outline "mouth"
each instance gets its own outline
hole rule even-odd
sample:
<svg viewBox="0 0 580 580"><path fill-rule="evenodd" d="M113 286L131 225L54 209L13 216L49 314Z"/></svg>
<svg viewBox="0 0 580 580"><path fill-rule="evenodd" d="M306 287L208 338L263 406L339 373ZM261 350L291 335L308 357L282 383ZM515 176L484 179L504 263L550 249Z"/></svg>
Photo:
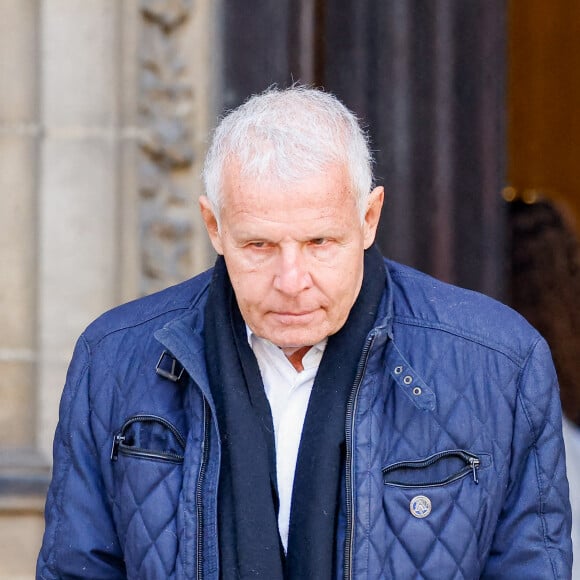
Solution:
<svg viewBox="0 0 580 580"><path fill-rule="evenodd" d="M318 310L306 310L304 311L281 311L271 312L271 315L276 319L282 324L286 325L307 324L313 320L317 311Z"/></svg>

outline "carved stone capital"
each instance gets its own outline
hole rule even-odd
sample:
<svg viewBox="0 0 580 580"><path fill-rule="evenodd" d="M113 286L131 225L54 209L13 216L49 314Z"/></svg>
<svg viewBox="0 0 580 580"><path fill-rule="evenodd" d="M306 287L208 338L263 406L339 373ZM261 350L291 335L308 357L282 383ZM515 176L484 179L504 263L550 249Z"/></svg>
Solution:
<svg viewBox="0 0 580 580"><path fill-rule="evenodd" d="M191 0L141 0L140 6L143 17L141 41L139 48L139 112L141 128L139 143L140 157L138 172L140 200L141 255L141 287L143 293L148 293L184 279L188 276L194 226L188 193L184 188L185 178L191 172L194 159L192 115L194 96L192 86L186 79L187 65L180 53L179 38L188 22L192 8Z"/></svg>
<svg viewBox="0 0 580 580"><path fill-rule="evenodd" d="M141 11L145 16L168 32L182 24L189 16L192 9L193 0L141 0Z"/></svg>

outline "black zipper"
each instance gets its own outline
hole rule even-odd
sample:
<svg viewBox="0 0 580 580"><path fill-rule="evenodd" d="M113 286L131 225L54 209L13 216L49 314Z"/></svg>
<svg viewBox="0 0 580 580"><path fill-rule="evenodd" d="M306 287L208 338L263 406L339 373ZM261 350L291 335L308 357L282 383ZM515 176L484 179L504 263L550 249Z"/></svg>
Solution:
<svg viewBox="0 0 580 580"><path fill-rule="evenodd" d="M147 423L148 422L161 424L169 430L174 436L183 449L185 449L185 441L183 437L173 424L162 417L149 414L140 414L129 418L122 426L120 430L114 435L112 444L110 457L112 461L116 461L119 453L130 456L180 463L184 461L184 456L176 453L150 450L124 444L126 439L125 433L129 426L137 422Z"/></svg>
<svg viewBox="0 0 580 580"><path fill-rule="evenodd" d="M204 523L203 504L203 486L205 477L207 461L209 453L209 418L210 414L207 402L204 397L203 410L203 437L201 461L196 488L196 507L197 531L196 576L196 580L202 580L203 576L203 527Z"/></svg>
<svg viewBox="0 0 580 580"><path fill-rule="evenodd" d="M434 482L410 484L402 482L390 482L385 481L385 484L397 487L413 488L414 487L436 487L448 484L462 478L471 473L476 484L479 483L477 471L479 469L481 462L478 456L469 452L462 450L447 450L435 454L425 459L421 460L400 461L388 466L383 469L383 477L391 472L401 468L416 469L423 469L430 466L447 457L456 457L462 459L466 465L457 472L443 479Z"/></svg>
<svg viewBox="0 0 580 580"><path fill-rule="evenodd" d="M352 572L352 547L354 528L354 500L352 492L353 467L352 456L352 450L353 420L358 397L359 390L367 363L369 353L376 334L375 330L369 334L362 351L358 366L357 371L347 406L345 430L346 447L345 470L346 508L346 529L344 555L344 580L350 580Z"/></svg>

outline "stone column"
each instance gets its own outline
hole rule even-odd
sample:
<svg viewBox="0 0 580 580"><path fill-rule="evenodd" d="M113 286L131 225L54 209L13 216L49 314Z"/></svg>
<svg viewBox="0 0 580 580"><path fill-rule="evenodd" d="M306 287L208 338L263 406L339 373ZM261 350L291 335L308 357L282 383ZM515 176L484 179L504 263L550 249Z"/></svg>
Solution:
<svg viewBox="0 0 580 580"><path fill-rule="evenodd" d="M0 13L0 351L0 578L32 578L43 527L42 513L60 397L75 340L91 320L110 307L188 277L207 267L212 259L196 206L201 189L199 174L209 131L216 119L214 86L220 58L216 40L218 2L209 0L1 0Z"/></svg>
<svg viewBox="0 0 580 580"><path fill-rule="evenodd" d="M39 315L39 409L38 442L40 449L49 455L55 424L55 413L71 351L72 341L92 317L117 303L120 293L118 251L119 243L120 109L120 4L115 0L87 0L81 3L70 0L53 0L41 4L41 51L43 55L41 105L44 134L40 146L41 169L39 180L39 280L38 293Z"/></svg>
<svg viewBox="0 0 580 580"><path fill-rule="evenodd" d="M56 409L75 338L94 317L115 305L180 281L208 267L211 257L196 206L201 187L199 176L209 129L213 125L214 25L216 4L209 1L93 0L54 0L45 4L41 16L44 59L42 101L44 136L41 145L40 203L39 336L39 447L48 455L56 422Z"/></svg>
<svg viewBox="0 0 580 580"><path fill-rule="evenodd" d="M0 403L0 578L20 578L32 572L42 530L41 512L43 483L47 475L41 459L35 451L36 431L35 380L37 365L36 330L38 316L36 298L37 270L37 196L38 164L37 145L40 132L37 96L38 78L37 14L38 4L35 0L4 0L1 7L0 28Z"/></svg>
<svg viewBox="0 0 580 580"><path fill-rule="evenodd" d="M9 0L3 4L3 11L0 20L0 84L2 95L0 102L0 281L0 399L0 440L4 448L30 447L34 442L34 415L29 414L36 360L35 345L36 305L35 287L36 275L36 181L38 168L36 142L39 131L36 97L36 4L32 1Z"/></svg>

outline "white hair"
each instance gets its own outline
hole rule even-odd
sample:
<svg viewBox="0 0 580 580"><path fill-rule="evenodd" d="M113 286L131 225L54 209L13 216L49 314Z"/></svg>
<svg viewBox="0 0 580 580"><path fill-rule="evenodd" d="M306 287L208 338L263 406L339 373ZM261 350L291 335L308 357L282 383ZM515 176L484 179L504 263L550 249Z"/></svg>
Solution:
<svg viewBox="0 0 580 580"><path fill-rule="evenodd" d="M349 110L332 94L316 89L296 85L286 89L271 88L260 94L253 96L242 105L227 114L217 126L205 161L203 176L206 194L219 224L219 217L222 206L222 183L224 171L228 162L235 161L240 166L243 176L255 178L274 177L286 183L326 171L331 164L341 164L346 167L362 221L366 212L367 199L372 187L372 158L367 137L354 114Z"/></svg>

